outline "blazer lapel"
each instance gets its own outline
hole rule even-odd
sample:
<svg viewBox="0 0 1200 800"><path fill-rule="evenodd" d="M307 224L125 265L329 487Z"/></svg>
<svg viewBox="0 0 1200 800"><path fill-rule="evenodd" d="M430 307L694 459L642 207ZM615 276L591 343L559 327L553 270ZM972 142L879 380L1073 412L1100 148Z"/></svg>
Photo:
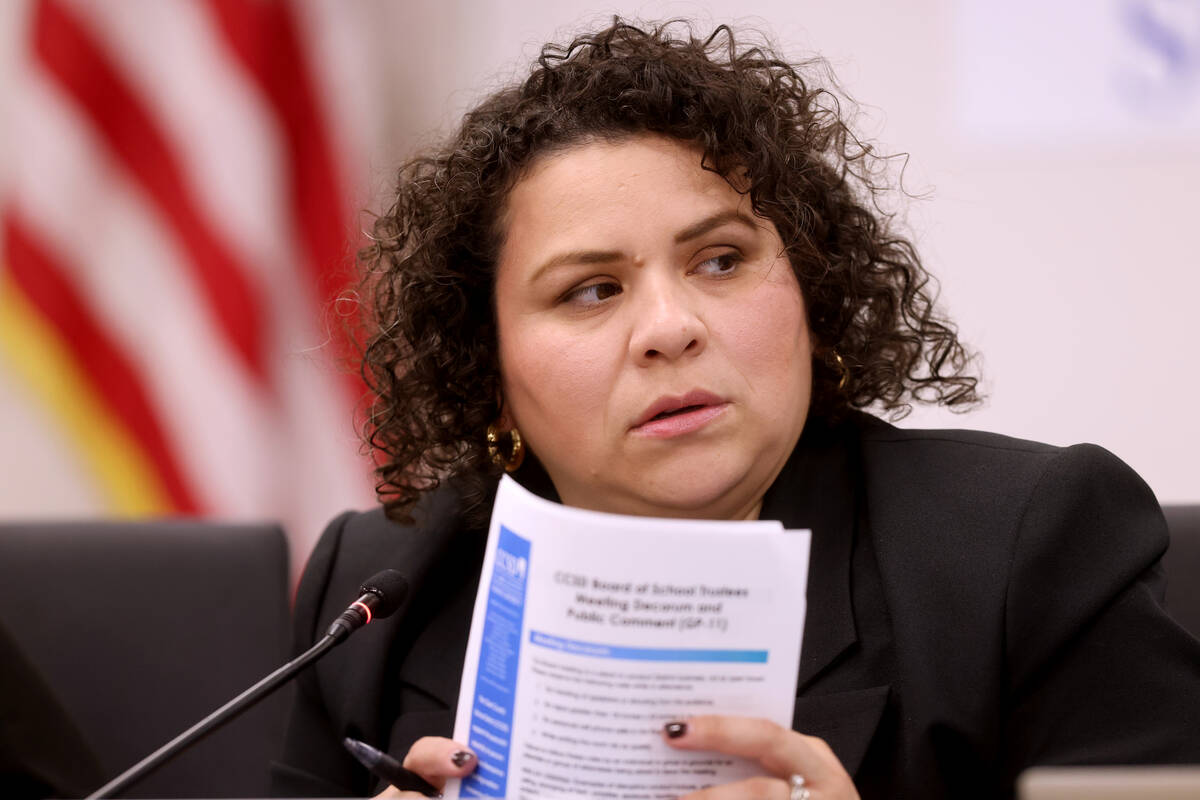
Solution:
<svg viewBox="0 0 1200 800"><path fill-rule="evenodd" d="M890 689L888 685L874 685L880 678L858 667L853 655L859 642L859 630L854 617L852 573L855 541L858 476L852 425L832 429L818 420L808 425L794 453L765 498L761 518L780 520L787 529L810 528L813 534L807 588L807 614L799 668L793 729L826 740L851 776L858 770L886 710ZM853 689L829 692L826 686L854 687Z"/></svg>
<svg viewBox="0 0 1200 800"><path fill-rule="evenodd" d="M420 621L409 634L398 631L390 633L403 645L392 650L394 666L389 669L387 679L392 685L384 692L400 699L402 710L393 720L387 740L389 753L401 760L413 742L423 736L452 736L462 670L471 620L482 553L483 531L470 531L467 537L460 535L455 557L443 560L434 570L423 569L419 573L420 582L454 589L419 611ZM413 622L411 617L394 622L398 627Z"/></svg>
<svg viewBox="0 0 1200 800"><path fill-rule="evenodd" d="M461 587L450 601L441 607L432 621L416 637L396 676L398 680L417 689L448 710L449 727L453 726L470 627L488 530L483 528L458 534L459 552L455 562L459 568L436 578L443 584ZM552 502L561 502L548 476L536 458L529 457L514 475L526 489ZM493 486L484 504L491 506L497 486ZM418 580L427 580L426 570L422 569Z"/></svg>
<svg viewBox="0 0 1200 800"><path fill-rule="evenodd" d="M436 615L416 637L395 674L395 680L416 689L433 701L428 706L446 708L452 715L457 703L477 585L477 580L468 574L454 577L462 588L441 607Z"/></svg>
<svg viewBox="0 0 1200 800"><path fill-rule="evenodd" d="M850 570L854 528L854 487L844 439L821 422L810 420L793 454L764 498L761 519L779 519L787 529L811 528L812 536L807 591L807 609L797 690L799 695L857 641L851 594Z"/></svg>
<svg viewBox="0 0 1200 800"><path fill-rule="evenodd" d="M449 614L439 614L432 624L418 635L397 670L387 679L394 683L388 690L400 699L403 710L394 717L386 739L388 752L398 760L403 760L412 744L421 737L430 736L452 737L459 685L462 655L465 651L466 633L464 628L461 645L447 643L459 637L452 635L459 621ZM467 624L471 612L467 609Z"/></svg>

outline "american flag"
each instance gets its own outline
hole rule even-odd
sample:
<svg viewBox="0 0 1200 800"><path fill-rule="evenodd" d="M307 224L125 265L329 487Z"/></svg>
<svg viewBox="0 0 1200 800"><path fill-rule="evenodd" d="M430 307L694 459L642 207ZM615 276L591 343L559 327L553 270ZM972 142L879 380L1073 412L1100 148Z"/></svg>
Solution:
<svg viewBox="0 0 1200 800"><path fill-rule="evenodd" d="M0 369L35 395L64 434L108 515L197 515L228 519L280 519L290 533L295 561L305 558L322 523L342 508L371 503L369 465L359 452L351 412L363 389L345 370L338 299L347 304L363 172L352 130L368 121L348 118L346 97L354 87L354 3L256 0L37 0L28 7L26 45L8 116L7 180L0 204ZM6 453L7 469L19 464L19 454Z"/></svg>

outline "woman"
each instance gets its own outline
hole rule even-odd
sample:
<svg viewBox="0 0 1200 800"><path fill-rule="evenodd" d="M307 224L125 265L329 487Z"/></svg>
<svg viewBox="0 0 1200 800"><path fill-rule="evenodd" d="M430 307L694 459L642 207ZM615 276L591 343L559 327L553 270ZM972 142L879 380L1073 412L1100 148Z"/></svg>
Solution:
<svg viewBox="0 0 1200 800"><path fill-rule="evenodd" d="M278 777L277 794L362 794L380 789L340 748L345 735L386 748L436 785L475 767L468 749L449 740L491 494L503 470L544 496L583 508L654 516L779 520L815 531L794 732L754 719L709 716L679 721L663 733L671 746L743 755L760 761L762 777L704 791L703 797L981 797L1010 795L1016 774L1029 764L1200 761L1200 648L1160 608L1166 529L1149 488L1115 457L1091 445L1062 449L980 433L902 431L857 410L902 413L913 399L966 407L977 400L967 352L933 309L928 274L876 204L885 170L839 119L836 99L765 49L740 49L727 28L699 41L676 25L643 31L619 22L562 48L548 45L526 82L495 94L471 112L446 148L402 168L396 204L379 219L367 258L374 319L364 367L379 396L370 422L385 509L335 519L310 559L296 602L297 644L304 647L340 611L362 577L386 565L404 570L416 590L404 613L373 627L303 676Z"/></svg>

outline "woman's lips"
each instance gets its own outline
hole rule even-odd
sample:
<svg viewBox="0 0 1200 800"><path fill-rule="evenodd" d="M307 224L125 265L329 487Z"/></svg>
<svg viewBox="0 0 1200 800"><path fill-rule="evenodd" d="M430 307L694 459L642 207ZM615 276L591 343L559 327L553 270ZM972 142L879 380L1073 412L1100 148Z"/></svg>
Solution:
<svg viewBox="0 0 1200 800"><path fill-rule="evenodd" d="M697 430L722 413L729 405L724 399L704 390L696 390L681 396L665 396L658 399L645 410L631 430L639 435L657 438L668 438L689 433Z"/></svg>
<svg viewBox="0 0 1200 800"><path fill-rule="evenodd" d="M702 428L728 408L728 402L714 405L693 406L691 409L660 418L652 419L634 428L633 432L639 435L654 438L670 438L687 434Z"/></svg>

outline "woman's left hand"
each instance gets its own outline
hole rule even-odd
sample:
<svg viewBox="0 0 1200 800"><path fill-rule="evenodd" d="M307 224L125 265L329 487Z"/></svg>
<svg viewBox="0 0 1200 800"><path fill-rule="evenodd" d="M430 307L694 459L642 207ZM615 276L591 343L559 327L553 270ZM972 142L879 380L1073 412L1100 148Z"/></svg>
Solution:
<svg viewBox="0 0 1200 800"><path fill-rule="evenodd" d="M673 748L684 750L712 751L745 758L761 764L767 774L733 783L710 787L686 796L690 800L732 800L736 798L761 798L773 800L832 800L855 799L859 796L850 777L825 740L796 732L761 718L710 715L696 717L664 726L664 740Z"/></svg>

